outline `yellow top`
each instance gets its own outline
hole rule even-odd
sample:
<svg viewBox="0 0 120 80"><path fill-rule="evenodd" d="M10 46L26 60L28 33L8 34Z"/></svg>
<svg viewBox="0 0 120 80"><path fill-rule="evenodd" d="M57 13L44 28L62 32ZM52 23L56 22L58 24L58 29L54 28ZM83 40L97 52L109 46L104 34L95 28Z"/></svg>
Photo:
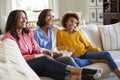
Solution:
<svg viewBox="0 0 120 80"><path fill-rule="evenodd" d="M95 48L83 35L80 31L77 31L71 34L70 34L64 30L58 30L57 33L57 47L66 46L64 47L73 48L75 50L72 55L73 57L77 57L85 54L85 52L89 50L92 51L98 51L101 49L99 48Z"/></svg>

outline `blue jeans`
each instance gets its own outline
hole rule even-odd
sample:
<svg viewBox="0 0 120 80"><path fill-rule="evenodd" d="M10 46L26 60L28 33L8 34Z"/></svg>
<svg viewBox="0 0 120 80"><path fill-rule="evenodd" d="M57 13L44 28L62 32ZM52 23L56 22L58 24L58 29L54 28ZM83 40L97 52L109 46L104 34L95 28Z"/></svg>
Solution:
<svg viewBox="0 0 120 80"><path fill-rule="evenodd" d="M119 67L117 65L111 56L109 52L102 51L98 52L94 52L90 51L92 52L86 52L85 55L84 55L79 58L84 59L102 59L106 60L108 64L112 71L113 70L117 68Z"/></svg>
<svg viewBox="0 0 120 80"><path fill-rule="evenodd" d="M75 61L79 66L80 67L86 66L92 64L91 59L82 59L79 57L74 58Z"/></svg>
<svg viewBox="0 0 120 80"><path fill-rule="evenodd" d="M55 58L55 60L63 63L68 65L76 67L80 67L78 63L76 63L76 61L71 57L57 57L59 58ZM81 62L80 58L79 61Z"/></svg>
<svg viewBox="0 0 120 80"><path fill-rule="evenodd" d="M27 62L30 67L35 71L38 76L47 76L52 78L56 80L64 80L66 75L65 71L66 73L66 69L67 65L54 60L49 58L50 57L44 56L42 57L36 58L32 60L28 61Z"/></svg>

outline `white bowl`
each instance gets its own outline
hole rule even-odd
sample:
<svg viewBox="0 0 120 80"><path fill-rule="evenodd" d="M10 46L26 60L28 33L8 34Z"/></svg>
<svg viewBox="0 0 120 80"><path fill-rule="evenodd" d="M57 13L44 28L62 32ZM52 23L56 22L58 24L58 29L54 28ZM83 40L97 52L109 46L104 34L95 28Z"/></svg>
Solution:
<svg viewBox="0 0 120 80"><path fill-rule="evenodd" d="M71 56L72 54L72 52L63 52L63 56Z"/></svg>

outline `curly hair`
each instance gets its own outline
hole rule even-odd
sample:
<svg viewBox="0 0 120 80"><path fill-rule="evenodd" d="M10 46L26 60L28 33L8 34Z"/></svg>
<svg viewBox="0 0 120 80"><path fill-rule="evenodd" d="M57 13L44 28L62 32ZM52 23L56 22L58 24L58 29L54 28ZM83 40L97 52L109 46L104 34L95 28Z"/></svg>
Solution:
<svg viewBox="0 0 120 80"><path fill-rule="evenodd" d="M75 17L73 18L77 19L78 23L77 21L77 26L78 26L80 22L80 18L78 14L75 12L68 12L64 14L61 19L61 23L64 28L66 28L66 24L65 24L68 20L70 17Z"/></svg>

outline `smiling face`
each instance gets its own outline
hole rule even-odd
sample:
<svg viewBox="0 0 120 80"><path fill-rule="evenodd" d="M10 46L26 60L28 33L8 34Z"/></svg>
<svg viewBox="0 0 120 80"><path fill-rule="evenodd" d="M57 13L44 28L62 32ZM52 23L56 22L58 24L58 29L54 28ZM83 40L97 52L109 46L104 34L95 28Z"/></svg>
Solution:
<svg viewBox="0 0 120 80"><path fill-rule="evenodd" d="M78 20L76 18L72 17L68 18L69 19L65 22L66 26L66 29L70 31L74 30L77 26L78 22Z"/></svg>
<svg viewBox="0 0 120 80"><path fill-rule="evenodd" d="M53 24L54 16L54 15L53 11L49 11L46 16L45 19L46 25L49 26Z"/></svg>
<svg viewBox="0 0 120 80"><path fill-rule="evenodd" d="M17 24L17 28L20 29L22 29L26 27L27 23L27 18L24 12L20 12L18 16Z"/></svg>

